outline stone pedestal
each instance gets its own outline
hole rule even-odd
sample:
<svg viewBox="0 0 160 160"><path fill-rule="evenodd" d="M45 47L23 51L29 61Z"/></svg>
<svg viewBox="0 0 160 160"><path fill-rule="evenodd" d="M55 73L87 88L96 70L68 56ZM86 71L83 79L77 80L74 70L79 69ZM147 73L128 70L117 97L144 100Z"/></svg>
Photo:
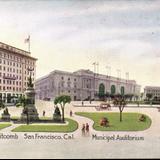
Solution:
<svg viewBox="0 0 160 160"><path fill-rule="evenodd" d="M26 123L27 119L30 123L31 122L39 120L38 114L37 110L35 106L35 91L33 87L28 87L26 91L25 90L26 104L21 115L21 121L25 121Z"/></svg>

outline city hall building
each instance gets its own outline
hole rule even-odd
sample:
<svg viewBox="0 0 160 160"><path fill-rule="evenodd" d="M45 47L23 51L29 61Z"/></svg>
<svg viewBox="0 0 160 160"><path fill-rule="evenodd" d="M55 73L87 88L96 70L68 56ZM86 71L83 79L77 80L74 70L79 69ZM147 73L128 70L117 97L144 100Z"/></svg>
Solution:
<svg viewBox="0 0 160 160"><path fill-rule="evenodd" d="M110 76L99 74L97 74L89 70L83 70L83 69L72 73L70 72L60 71L56 70L45 76L37 80L36 81L35 85L36 93L36 97L37 99L46 100L51 100L55 98L57 96L62 94L66 94L71 96L72 100L80 100L91 99L95 99L97 94L99 93L99 89L102 88L104 89L105 93L116 94L132 94L136 96L140 96L140 85L137 84L135 80L130 80L122 79Z"/></svg>
<svg viewBox="0 0 160 160"><path fill-rule="evenodd" d="M160 98L160 86L146 86L144 89L144 97L142 98L146 99L147 98L147 94L151 94L153 99L155 97Z"/></svg>
<svg viewBox="0 0 160 160"><path fill-rule="evenodd" d="M33 82L35 81L36 63L36 61L37 59L31 56L31 53L17 48L0 42L0 99L7 103L11 103L15 101L16 98L23 94L27 86L27 81L30 74L31 74Z"/></svg>

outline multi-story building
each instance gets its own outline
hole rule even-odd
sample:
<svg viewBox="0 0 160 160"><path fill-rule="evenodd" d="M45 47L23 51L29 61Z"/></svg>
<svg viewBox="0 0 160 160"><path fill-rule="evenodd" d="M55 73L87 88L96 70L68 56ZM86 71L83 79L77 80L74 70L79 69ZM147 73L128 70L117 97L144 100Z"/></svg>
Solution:
<svg viewBox="0 0 160 160"><path fill-rule="evenodd" d="M95 99L95 97L99 92L99 88L104 88L106 94L106 92L107 92L111 94L132 94L138 96L140 96L140 85L137 85L135 80L130 80L122 79L110 76L99 74L97 74L89 70L83 70L83 69L72 73L68 72L60 71L56 70L45 76L37 80L36 81L35 85L36 93L36 98L39 99L53 99L57 96L61 94L67 94L71 96L73 101L74 100L75 100Z"/></svg>
<svg viewBox="0 0 160 160"><path fill-rule="evenodd" d="M144 93L143 98L146 99L147 98L147 94L150 94L152 97L153 99L155 97L160 98L160 85L159 87L157 86L146 86L144 89Z"/></svg>
<svg viewBox="0 0 160 160"><path fill-rule="evenodd" d="M27 81L30 74L31 74L33 82L35 81L36 65L36 61L37 59L31 56L31 53L17 48L0 42L0 100L1 98L4 102L9 103L13 102L15 98L23 94L27 86Z"/></svg>

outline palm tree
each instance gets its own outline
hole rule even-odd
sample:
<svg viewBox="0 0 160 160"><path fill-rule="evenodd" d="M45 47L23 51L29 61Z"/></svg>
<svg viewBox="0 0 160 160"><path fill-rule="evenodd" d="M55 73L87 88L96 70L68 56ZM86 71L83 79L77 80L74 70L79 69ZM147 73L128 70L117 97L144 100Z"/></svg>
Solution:
<svg viewBox="0 0 160 160"><path fill-rule="evenodd" d="M67 95L61 95L57 97L56 97L54 101L54 103L55 105L60 104L62 112L62 121L64 122L65 121L64 114L64 109L66 104L71 102L71 97Z"/></svg>

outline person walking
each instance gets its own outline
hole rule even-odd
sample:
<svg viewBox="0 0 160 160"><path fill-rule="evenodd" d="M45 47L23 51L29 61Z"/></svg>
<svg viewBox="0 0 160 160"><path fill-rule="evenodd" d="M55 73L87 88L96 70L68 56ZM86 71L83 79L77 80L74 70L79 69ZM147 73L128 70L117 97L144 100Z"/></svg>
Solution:
<svg viewBox="0 0 160 160"><path fill-rule="evenodd" d="M85 136L85 127L86 129L85 124L83 124L82 127L81 131L82 129L82 136Z"/></svg>
<svg viewBox="0 0 160 160"><path fill-rule="evenodd" d="M72 117L73 113L71 109L70 112L70 117Z"/></svg>
<svg viewBox="0 0 160 160"><path fill-rule="evenodd" d="M45 111L43 111L43 117L45 117Z"/></svg>
<svg viewBox="0 0 160 160"><path fill-rule="evenodd" d="M89 135L89 124L87 122L85 128L87 135Z"/></svg>

